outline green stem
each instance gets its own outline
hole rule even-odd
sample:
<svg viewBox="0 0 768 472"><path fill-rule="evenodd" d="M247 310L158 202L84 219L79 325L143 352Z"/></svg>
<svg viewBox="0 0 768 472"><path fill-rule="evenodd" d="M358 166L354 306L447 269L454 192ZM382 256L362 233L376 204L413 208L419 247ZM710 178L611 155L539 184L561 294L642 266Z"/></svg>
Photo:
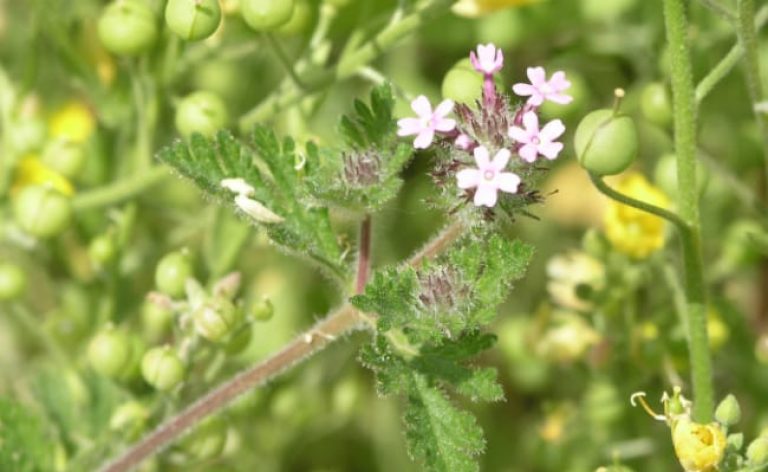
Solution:
<svg viewBox="0 0 768 472"><path fill-rule="evenodd" d="M135 174L123 179L113 182L109 185L76 195L73 199L72 204L75 211L82 211L116 204L128 199L138 194L159 183L167 177L171 175L168 169L163 166L154 166L145 171Z"/></svg>
<svg viewBox="0 0 768 472"><path fill-rule="evenodd" d="M689 47L687 39L688 27L684 0L663 0L666 30L671 56L671 80L673 96L675 150L677 161L678 190L680 214L689 230L680 232L683 250L689 350L694 396L693 419L701 423L711 422L714 408L714 397L711 359L709 350L707 330L706 299L701 248L699 206L696 179L696 108Z"/></svg>
<svg viewBox="0 0 768 472"><path fill-rule="evenodd" d="M701 103L720 81L726 77L741 59L744 55L745 51L742 46L741 42L737 42L726 55L697 85L695 94L697 103ZM756 14L754 20L754 27L758 30L764 27L768 19L768 5L764 5Z"/></svg>
<svg viewBox="0 0 768 472"><path fill-rule="evenodd" d="M266 33L265 36L275 54L295 86L300 89L304 89L305 86L302 80L298 75L294 67L294 61L291 60L279 42L275 39L274 34Z"/></svg>
<svg viewBox="0 0 768 472"><path fill-rule="evenodd" d="M714 13L718 15L724 19L728 21L733 21L736 19L736 15L727 7L716 0L699 0L702 4Z"/></svg>
<svg viewBox="0 0 768 472"><path fill-rule="evenodd" d="M330 68L322 70L304 79L305 88L290 87L286 89L278 87L277 91L239 119L239 129L245 133L257 123L264 121L283 109L297 103L307 95L315 93L338 80L343 80L354 76L361 67L365 66L404 37L410 34L425 23L430 18L451 4L450 0L432 0L412 13L403 17L400 21L389 24L372 39L353 51L344 54L338 63Z"/></svg>

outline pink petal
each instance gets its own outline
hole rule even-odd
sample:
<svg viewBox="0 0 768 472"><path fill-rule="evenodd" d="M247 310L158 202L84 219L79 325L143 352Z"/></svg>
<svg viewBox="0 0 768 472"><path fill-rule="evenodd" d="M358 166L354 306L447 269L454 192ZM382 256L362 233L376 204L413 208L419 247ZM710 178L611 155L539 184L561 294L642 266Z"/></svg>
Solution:
<svg viewBox="0 0 768 472"><path fill-rule="evenodd" d="M477 49L479 58L481 63L485 65L491 64L495 61L496 46L492 43L485 45L478 45Z"/></svg>
<svg viewBox="0 0 768 472"><path fill-rule="evenodd" d="M435 109L433 115L434 116L444 117L449 114L452 110L454 106L454 102L450 99L446 99L439 104Z"/></svg>
<svg viewBox="0 0 768 472"><path fill-rule="evenodd" d="M464 150L469 149L472 143L472 139L467 135L462 133L456 139L454 143L459 148Z"/></svg>
<svg viewBox="0 0 768 472"><path fill-rule="evenodd" d="M528 143L530 140L529 135L526 131L521 128L517 126L513 126L509 128L508 134L510 138L519 143Z"/></svg>
<svg viewBox="0 0 768 472"><path fill-rule="evenodd" d="M528 67L527 70L527 75L532 85L537 88L541 87L546 81L546 75L544 67Z"/></svg>
<svg viewBox="0 0 768 472"><path fill-rule="evenodd" d="M508 163L511 156L511 152L507 149L502 148L498 151L495 156L491 165L496 172L500 172L505 168Z"/></svg>
<svg viewBox="0 0 768 472"><path fill-rule="evenodd" d="M418 135L414 141L414 148L419 149L424 149L428 148L431 144L433 140L434 136L434 132L431 128L426 128L421 131Z"/></svg>
<svg viewBox="0 0 768 472"><path fill-rule="evenodd" d="M539 135L539 122L537 114L532 111L528 111L523 116L523 124L528 134L535 135Z"/></svg>
<svg viewBox="0 0 768 472"><path fill-rule="evenodd" d="M548 123L543 127L539 133L539 136L542 141L554 141L564 133L566 128L565 127L561 120L557 119Z"/></svg>
<svg viewBox="0 0 768 472"><path fill-rule="evenodd" d="M404 118L397 121L397 123L399 128L397 132L398 136L407 136L417 134L421 131L423 127L421 119L415 118Z"/></svg>
<svg viewBox="0 0 768 472"><path fill-rule="evenodd" d="M413 110L419 117L424 118L430 118L432 115L432 108L430 103L426 96L421 95L412 101L411 106Z"/></svg>
<svg viewBox="0 0 768 472"><path fill-rule="evenodd" d="M475 206L483 206L492 207L496 204L497 198L497 189L495 185L491 184L480 184L475 192L474 201Z"/></svg>
<svg viewBox="0 0 768 472"><path fill-rule="evenodd" d="M496 180L496 184L500 190L510 193L517 193L518 188L521 181L520 177L513 173L505 172L497 175Z"/></svg>
<svg viewBox="0 0 768 472"><path fill-rule="evenodd" d="M473 153L478 167L481 171L485 169L489 166L489 153L487 149L483 146L479 146L475 148Z"/></svg>
<svg viewBox="0 0 768 472"><path fill-rule="evenodd" d="M561 71L556 71L552 76L548 84L553 88L551 89L561 92L569 88L571 84L566 78L565 72Z"/></svg>
<svg viewBox="0 0 768 472"><path fill-rule="evenodd" d="M519 150L519 154L522 159L527 162L532 163L535 161L538 153L537 150L537 146L532 144L526 144Z"/></svg>
<svg viewBox="0 0 768 472"><path fill-rule="evenodd" d="M533 106L533 107L537 107L542 105L544 101L544 95L543 95L537 91L527 100L527 104Z"/></svg>
<svg viewBox="0 0 768 472"><path fill-rule="evenodd" d="M501 49L497 49L496 59L494 63L494 68L496 71L500 70L503 66L504 57Z"/></svg>
<svg viewBox="0 0 768 472"><path fill-rule="evenodd" d="M459 188L464 189L470 188L478 186L482 177L480 171L476 169L464 169L456 173L457 180L457 184Z"/></svg>
<svg viewBox="0 0 768 472"><path fill-rule="evenodd" d="M513 85L512 89L513 89L514 93L520 96L528 96L533 95L538 93L537 89L531 85L527 83L520 83Z"/></svg>
<svg viewBox="0 0 768 472"><path fill-rule="evenodd" d="M477 56L476 56L474 51L473 51L471 52L470 53L470 62L474 69L480 72L482 72L483 71L482 66Z"/></svg>
<svg viewBox="0 0 768 472"><path fill-rule="evenodd" d="M555 93L551 94L548 94L546 98L552 102L564 105L569 103L574 99L570 96L565 94L559 93Z"/></svg>
<svg viewBox="0 0 768 472"><path fill-rule="evenodd" d="M543 143L538 146L538 152L546 157L546 158L551 160L556 158L563 148L563 144L558 142L551 142L549 143Z"/></svg>
<svg viewBox="0 0 768 472"><path fill-rule="evenodd" d="M456 126L456 121L453 119L448 119L444 118L436 122L435 122L433 126L436 131L447 132L453 130Z"/></svg>

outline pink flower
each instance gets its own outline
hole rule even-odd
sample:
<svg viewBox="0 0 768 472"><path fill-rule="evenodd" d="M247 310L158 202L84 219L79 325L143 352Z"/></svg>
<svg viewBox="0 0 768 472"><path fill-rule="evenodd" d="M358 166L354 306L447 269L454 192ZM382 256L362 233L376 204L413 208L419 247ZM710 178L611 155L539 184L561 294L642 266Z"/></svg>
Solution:
<svg viewBox="0 0 768 472"><path fill-rule="evenodd" d="M500 70L503 65L503 54L501 49L497 49L494 44L490 43L486 45L477 45L477 56L474 51L470 52L470 61L472 65L477 71L485 74L486 75L491 75Z"/></svg>
<svg viewBox="0 0 768 472"><path fill-rule="evenodd" d="M554 73L549 81L546 80L546 74L543 67L527 68L527 75L531 83L518 83L513 86L513 90L517 95L524 96L530 96L527 102L529 105L540 106L546 99L559 104L566 104L571 102L573 98L563 92L568 89L571 85L563 71L558 71Z"/></svg>
<svg viewBox="0 0 768 472"><path fill-rule="evenodd" d="M467 168L457 172L457 182L460 189L476 188L474 199L474 205L492 207L497 203L497 194L499 190L510 193L516 193L521 180L519 176L510 172L503 172L511 156L511 152L505 148L498 151L492 161L489 160L489 152L483 145L474 149L474 156L478 169Z"/></svg>
<svg viewBox="0 0 768 472"><path fill-rule="evenodd" d="M538 154L540 154L551 160L556 158L563 148L563 143L553 142L564 133L565 127L560 119L547 123L540 131L538 117L535 112L529 111L523 115L523 124L525 129L515 126L510 127L508 136L523 146L519 149L519 154L522 159L530 163L534 162Z"/></svg>
<svg viewBox="0 0 768 472"><path fill-rule="evenodd" d="M460 149L464 150L468 150L472 146L473 142L471 138L467 134L461 133L455 138L454 144Z"/></svg>
<svg viewBox="0 0 768 472"><path fill-rule="evenodd" d="M426 97L422 95L412 101L411 106L413 110L417 115L417 118L403 118L398 121L398 136L404 136L417 135L413 144L416 149L425 149L430 146L433 140L435 132L447 132L455 129L456 123L454 119L444 118L453 110L454 102L450 100L445 100L438 105L433 112L431 105Z"/></svg>

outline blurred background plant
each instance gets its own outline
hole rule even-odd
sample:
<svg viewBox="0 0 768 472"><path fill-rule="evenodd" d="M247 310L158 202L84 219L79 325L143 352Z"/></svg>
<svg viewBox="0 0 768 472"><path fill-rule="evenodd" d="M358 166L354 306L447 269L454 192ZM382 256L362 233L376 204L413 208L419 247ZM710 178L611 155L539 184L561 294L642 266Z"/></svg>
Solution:
<svg viewBox="0 0 768 472"><path fill-rule="evenodd" d="M183 0L0 1L0 423L24 423L18 431L0 430L0 470L91 470L225 378L275 351L340 301L332 277L274 248L263 231L202 198L196 189L153 158L161 148L197 132L209 136L222 127L248 135L255 124L264 124L301 142L334 143L339 116L376 84L393 83L397 117L410 115L409 103L417 94L469 102L480 96L482 77L465 60L476 43L493 43L505 52L504 84L514 84L531 64L567 71L572 103L540 108L544 119L563 118L569 144L581 119L594 109L610 107L617 86L627 91L620 107L633 123L638 156L623 174L606 180L623 194L676 211L679 201L673 143L670 66L660 2L632 0L450 1L241 0L201 1L195 17ZM669 223L601 196L576 161L574 146L567 145L559 160L547 166L545 203L514 223L514 235L537 246L533 262L502 307L494 327L499 342L478 363L499 368L506 401L490 404L460 403L477 415L487 437L480 470L510 471L677 470L678 439L693 429L667 429L630 408L629 395L643 389L654 398L677 384L690 391L683 284L674 267L680 263ZM734 67L741 54L732 25L749 2L703 0L687 4L699 109L698 176L709 305L707 330L714 359L716 397L734 394L739 399L743 448L729 437L730 451L743 450L746 456L722 467L759 469L767 460L768 394L768 237L765 230L766 200L765 112L757 106L753 66L768 64L767 47L758 47L747 67ZM397 397L378 398L371 373L352 360L364 336L355 334L284 376L248 394L141 467L145 470L419 470L406 455ZM373 228L375 266L402 261L450 218L425 203L437 194L429 178L430 152L423 152L404 169L401 192L378 211ZM345 212L332 214L344 253L355 248L355 218ZM760 27L768 18L764 4L755 18ZM739 422L717 417L721 428Z"/></svg>

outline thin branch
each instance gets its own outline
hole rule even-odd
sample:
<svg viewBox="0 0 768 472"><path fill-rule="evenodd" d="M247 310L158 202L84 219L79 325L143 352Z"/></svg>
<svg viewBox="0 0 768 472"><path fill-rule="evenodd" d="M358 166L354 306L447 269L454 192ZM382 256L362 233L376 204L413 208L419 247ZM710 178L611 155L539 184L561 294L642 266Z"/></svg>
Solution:
<svg viewBox="0 0 768 472"><path fill-rule="evenodd" d="M116 458L101 467L100 472L124 472L130 470L177 438L185 431L213 413L222 409L239 396L251 389L265 384L290 368L297 365L349 332L360 328L363 318L349 302L318 322L314 327L295 338L276 354L234 376L168 420ZM461 222L454 222L408 261L411 266L418 266L426 258L432 257L445 249L462 234L464 227Z"/></svg>
<svg viewBox="0 0 768 472"><path fill-rule="evenodd" d="M73 199L72 203L74 210L79 211L86 210L115 204L132 197L144 191L160 182L171 175L167 167L158 165L134 175L114 182L106 186L102 187L76 195Z"/></svg>
<svg viewBox="0 0 768 472"><path fill-rule="evenodd" d="M736 20L736 16L734 12L724 5L717 0L699 0L702 5L703 5L711 11L726 20L732 22Z"/></svg>

